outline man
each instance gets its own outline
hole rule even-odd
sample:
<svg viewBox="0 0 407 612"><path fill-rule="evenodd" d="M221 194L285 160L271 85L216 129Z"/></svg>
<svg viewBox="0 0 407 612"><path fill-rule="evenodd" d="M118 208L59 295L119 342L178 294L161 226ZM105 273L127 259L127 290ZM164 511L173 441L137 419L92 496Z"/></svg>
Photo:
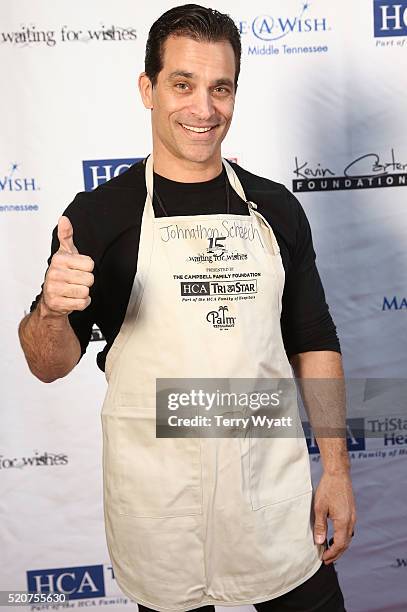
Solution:
<svg viewBox="0 0 407 612"><path fill-rule="evenodd" d="M109 383L103 408L105 509L107 541L117 580L122 590L138 603L140 610L214 610L213 606L254 604L257 610L343 611L344 605L333 564L348 546L356 516L344 439L318 437L324 472L313 499L305 439L244 440L155 438L155 378L291 378L292 370L301 378L339 378L343 377L339 344L315 264L310 229L301 206L283 186L221 160L221 144L231 124L240 65L240 37L230 17L193 4L170 9L151 26L146 49L145 71L138 80L144 106L152 112L153 154L89 194L78 194L54 230L51 256L41 293L19 326L20 340L31 371L41 380L48 383L69 373L85 352L94 322L98 324L108 343L97 360ZM241 279L256 278L256 289L244 300L241 296L189 298L180 288L184 279ZM334 523L334 544L325 551L327 515ZM227 256L211 258L215 248Z"/></svg>

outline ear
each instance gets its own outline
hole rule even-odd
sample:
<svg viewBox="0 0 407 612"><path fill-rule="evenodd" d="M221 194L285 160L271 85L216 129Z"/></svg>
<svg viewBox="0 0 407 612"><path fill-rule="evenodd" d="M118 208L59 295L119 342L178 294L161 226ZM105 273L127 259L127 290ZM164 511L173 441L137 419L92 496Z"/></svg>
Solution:
<svg viewBox="0 0 407 612"><path fill-rule="evenodd" d="M139 89L144 106L148 109L153 109L152 92L152 84L148 76L144 72L139 75L138 83Z"/></svg>

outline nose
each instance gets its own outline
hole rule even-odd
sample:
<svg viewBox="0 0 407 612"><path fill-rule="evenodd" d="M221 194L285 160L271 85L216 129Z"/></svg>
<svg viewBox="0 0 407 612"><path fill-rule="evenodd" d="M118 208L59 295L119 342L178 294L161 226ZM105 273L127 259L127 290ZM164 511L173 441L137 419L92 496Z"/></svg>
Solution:
<svg viewBox="0 0 407 612"><path fill-rule="evenodd" d="M196 88L193 95L190 106L190 111L198 120L204 121L210 119L213 115L215 111L214 108L213 100L209 91L205 88Z"/></svg>

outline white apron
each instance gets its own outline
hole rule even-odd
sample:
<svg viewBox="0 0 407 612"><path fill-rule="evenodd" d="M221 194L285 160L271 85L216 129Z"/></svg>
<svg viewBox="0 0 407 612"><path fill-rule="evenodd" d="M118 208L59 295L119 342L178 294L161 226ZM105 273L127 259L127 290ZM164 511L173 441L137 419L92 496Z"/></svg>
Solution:
<svg viewBox="0 0 407 612"><path fill-rule="evenodd" d="M180 612L208 605L234 606L266 601L288 592L311 577L320 566L323 547L314 545L311 518L312 490L308 452L304 437L282 438L155 438L155 404L156 378L293 378L283 344L280 323L284 270L276 239L270 226L256 210L256 204L248 203L250 215L216 214L154 218L153 204L153 159L150 154L146 163L147 194L142 220L137 269L124 322L106 359L108 388L102 411L105 527L109 552L118 586L132 599L158 611ZM230 274L233 280L256 278L256 293L250 296L205 296L200 299L181 295L180 283L215 274ZM246 201L242 186L230 165L223 160L231 186ZM208 263L205 254L213 246L232 256ZM208 236L219 237L210 244Z"/></svg>

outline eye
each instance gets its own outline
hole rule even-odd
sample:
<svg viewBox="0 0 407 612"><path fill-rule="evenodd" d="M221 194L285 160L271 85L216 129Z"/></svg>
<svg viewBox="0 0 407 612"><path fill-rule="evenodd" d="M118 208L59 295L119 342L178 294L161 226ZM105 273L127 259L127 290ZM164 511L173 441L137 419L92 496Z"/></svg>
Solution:
<svg viewBox="0 0 407 612"><path fill-rule="evenodd" d="M222 95L229 95L230 93L230 92L229 88L223 86L219 86L214 89L215 93Z"/></svg>
<svg viewBox="0 0 407 612"><path fill-rule="evenodd" d="M175 88L176 88L182 91L186 90L189 87L187 83L183 82L180 82L175 84Z"/></svg>

